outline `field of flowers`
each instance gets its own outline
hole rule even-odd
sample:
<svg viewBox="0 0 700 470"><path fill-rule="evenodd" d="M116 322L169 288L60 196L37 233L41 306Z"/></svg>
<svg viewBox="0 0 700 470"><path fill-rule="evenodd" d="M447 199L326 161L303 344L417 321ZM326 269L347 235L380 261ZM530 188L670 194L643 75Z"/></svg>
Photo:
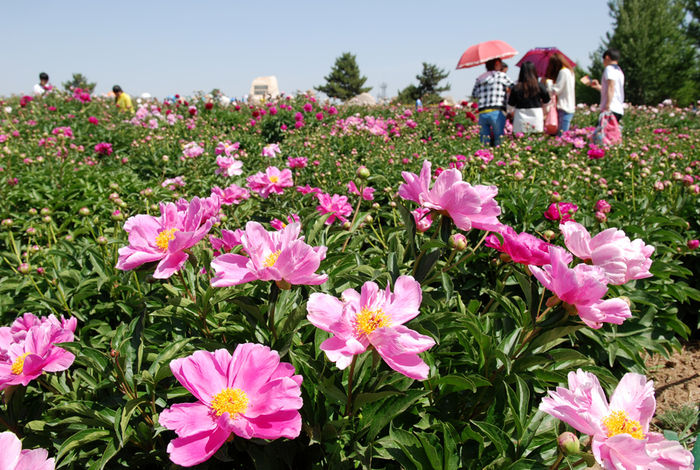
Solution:
<svg viewBox="0 0 700 470"><path fill-rule="evenodd" d="M117 112L111 100L56 92L44 98L9 98L0 106L0 391L0 462L8 468L124 469L128 468L277 469L544 469L585 468L596 461L605 468L693 469L700 457L694 426L681 433L654 425L654 387L645 376L645 353L667 355L699 330L700 124L696 110L666 106L630 108L625 116L623 145L605 149L589 145L596 109L579 108L572 130L561 137L513 136L497 150L480 146L473 106L424 108L334 106L303 96L253 106L202 101L144 102L134 114Z"/></svg>

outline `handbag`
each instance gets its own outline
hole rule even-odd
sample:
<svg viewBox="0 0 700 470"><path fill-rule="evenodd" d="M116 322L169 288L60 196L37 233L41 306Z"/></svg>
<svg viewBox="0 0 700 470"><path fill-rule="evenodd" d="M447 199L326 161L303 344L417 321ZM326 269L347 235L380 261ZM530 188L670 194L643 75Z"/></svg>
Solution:
<svg viewBox="0 0 700 470"><path fill-rule="evenodd" d="M557 99L556 95L553 95L547 107L545 112L544 127L544 132L549 135L557 135L559 127L558 119L557 104Z"/></svg>
<svg viewBox="0 0 700 470"><path fill-rule="evenodd" d="M617 145L622 142L621 130L618 122L612 112L604 112L600 114L598 124L592 136L592 142L599 146L608 146Z"/></svg>

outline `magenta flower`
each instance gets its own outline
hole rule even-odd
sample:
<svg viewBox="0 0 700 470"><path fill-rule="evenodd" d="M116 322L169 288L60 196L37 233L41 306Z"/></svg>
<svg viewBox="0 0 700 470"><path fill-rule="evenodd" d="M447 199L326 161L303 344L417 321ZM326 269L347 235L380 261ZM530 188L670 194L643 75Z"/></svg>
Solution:
<svg viewBox="0 0 700 470"><path fill-rule="evenodd" d="M375 282L364 282L360 294L353 289L344 290L342 300L323 293L312 293L307 304L308 320L317 327L334 335L330 338L324 341L320 347L331 361L340 369L345 369L351 362L354 356L362 353L371 345L391 368L400 373L417 380L425 380L429 373L429 367L417 354L432 348L435 342L432 338L420 334L402 325L418 315L422 296L420 284L410 276L400 276L396 281L393 294L388 285L385 291L381 292Z"/></svg>
<svg viewBox="0 0 700 470"><path fill-rule="evenodd" d="M269 144L262 149L262 156L270 157L270 158L274 157L278 154L281 153L281 150L278 143L273 143Z"/></svg>
<svg viewBox="0 0 700 470"><path fill-rule="evenodd" d="M290 224L301 221L297 213L293 213L287 217L287 222L284 222L276 218L271 220L270 223L271 227L277 230L279 230L287 226L288 222Z"/></svg>
<svg viewBox="0 0 700 470"><path fill-rule="evenodd" d="M589 159L600 159L604 157L605 155L605 149L594 146L591 146L587 153Z"/></svg>
<svg viewBox="0 0 700 470"><path fill-rule="evenodd" d="M218 197L222 205L239 204L250 197L249 191L235 184L233 184L223 189L215 185L211 190L211 194Z"/></svg>
<svg viewBox="0 0 700 470"><path fill-rule="evenodd" d="M215 174L222 174L229 177L242 174L242 168L243 164L240 160L230 157L217 156L216 163L219 168L215 172Z"/></svg>
<svg viewBox="0 0 700 470"><path fill-rule="evenodd" d="M607 214L611 211L611 205L606 201L602 199L601 199L596 202L595 207L595 211L600 212Z"/></svg>
<svg viewBox="0 0 700 470"><path fill-rule="evenodd" d="M544 217L550 220L556 221L560 221L560 223L564 223L570 220L573 220L574 213L578 210L578 206L572 203L561 202L557 202L551 204L548 209L544 214Z"/></svg>
<svg viewBox="0 0 700 470"><path fill-rule="evenodd" d="M175 191L177 187L182 187L186 185L184 180L184 176L177 176L177 177L164 180L161 184L161 187L166 188L172 191Z"/></svg>
<svg viewBox="0 0 700 470"><path fill-rule="evenodd" d="M94 147L95 152L99 155L105 155L110 156L113 152L112 143L102 142L97 144Z"/></svg>
<svg viewBox="0 0 700 470"><path fill-rule="evenodd" d="M132 270L146 263L158 261L153 277L160 279L168 278L181 269L189 256L185 251L198 243L209 231L213 223L212 219L205 219L205 212L206 208L199 198L195 197L184 211L179 211L174 203L160 204L161 215L157 217L142 214L131 217L124 223L124 229L129 235L129 246L119 248L119 257L116 268L122 270Z"/></svg>
<svg viewBox="0 0 700 470"><path fill-rule="evenodd" d="M322 190L321 189L316 187L312 187L308 184L304 186L297 186L296 190L304 195L309 194L317 194L322 192Z"/></svg>
<svg viewBox="0 0 700 470"><path fill-rule="evenodd" d="M190 467L206 461L227 441L232 434L244 438L276 439L281 437L296 438L301 430L301 417L298 411L303 405L300 386L303 378L296 374L293 365L280 361L279 353L259 344L246 343L238 345L232 356L225 348L213 352L199 350L187 357L174 360L169 365L175 377L199 401L191 403L178 403L162 411L159 417L159 423L179 436L169 443L167 449L171 459L175 464Z"/></svg>
<svg viewBox="0 0 700 470"><path fill-rule="evenodd" d="M582 321L591 328L597 329L601 327L604 322L608 323L621 324L631 316L630 308L627 302L620 298L601 300L607 292L607 278L602 267L579 264L572 269L566 265L572 260L570 254L560 247L552 245L549 249L550 257L550 264L540 267L529 265L532 274L548 289L564 302L575 307Z"/></svg>
<svg viewBox="0 0 700 470"><path fill-rule="evenodd" d="M48 458L48 454L47 450L42 448L30 450L22 450L22 443L18 437L11 431L0 432L0 469L5 470L55 470L55 465L54 458Z"/></svg>
<svg viewBox="0 0 700 470"><path fill-rule="evenodd" d="M365 200L373 200L373 194L376 189L369 187L364 187L361 196ZM359 190L354 182L352 181L347 183L348 193L356 195L360 195Z"/></svg>
<svg viewBox="0 0 700 470"><path fill-rule="evenodd" d="M473 228L484 230L495 230L501 225L497 218L500 214L500 208L494 199L498 191L495 186L473 185L462 181L462 175L457 169L450 169L442 171L430 190L431 176L431 162L425 160L419 176L409 172L402 172L402 176L406 182L399 187L399 194L402 198L414 201L423 207L430 209L451 217L457 227L463 230L469 230Z"/></svg>
<svg viewBox="0 0 700 470"><path fill-rule="evenodd" d="M54 316L52 319L37 320L23 317L21 323L15 322L12 328L3 328L0 334L0 350L2 354L0 361L0 391L12 385L26 385L30 382L46 372L58 372L68 369L72 364L75 358L73 354L54 345L55 343L72 342L74 338L74 334L75 322L69 321L65 329ZM32 323L25 323L28 319Z"/></svg>
<svg viewBox="0 0 700 470"><path fill-rule="evenodd" d="M332 214L326 219L325 224L330 225L337 219L342 223L347 222L346 216L349 216L353 210L352 206L348 203L348 199L346 196L342 196L335 194L332 196L326 193L317 193L316 196L320 204L316 209L322 214Z"/></svg>
<svg viewBox="0 0 700 470"><path fill-rule="evenodd" d="M308 159L305 157L288 157L288 162L287 164L289 168L304 168L306 167L308 163Z"/></svg>
<svg viewBox="0 0 700 470"><path fill-rule="evenodd" d="M411 212L412 216L413 215L416 226L416 230L422 233L426 231L430 228L432 224L432 220L431 213L430 209L420 207Z"/></svg>
<svg viewBox="0 0 700 470"><path fill-rule="evenodd" d="M200 156L204 153L204 149L195 142L190 142L183 147L183 158L196 158Z"/></svg>
<svg viewBox="0 0 700 470"><path fill-rule="evenodd" d="M655 403L653 383L640 374L630 373L624 375L612 395L609 404L596 375L580 370L568 374L568 388L557 387L556 391L550 391L540 404L541 410L570 425L575 429L592 437L591 445L593 454L596 460L603 468L613 470L668 469L689 470L693 469L693 458L691 453L684 449L678 442L665 440L662 434L649 432L649 426L655 411Z"/></svg>
<svg viewBox="0 0 700 470"><path fill-rule="evenodd" d="M507 254L515 263L530 264L540 266L550 263L549 247L553 245L525 232L519 234L510 226L503 225L502 228L496 231L502 236L502 243L495 234L488 235L485 240L485 245ZM571 262L571 256L567 262Z"/></svg>
<svg viewBox="0 0 700 470"><path fill-rule="evenodd" d="M223 229L221 231L221 238L210 235L209 239L214 251L214 256L219 256L223 252L229 252L241 244L242 237L244 233L241 229L237 229L234 231Z"/></svg>
<svg viewBox="0 0 700 470"><path fill-rule="evenodd" d="M232 143L228 140L224 142L219 142L215 149L215 155L219 155L223 154L227 157L232 157L234 153L238 150L240 145L239 142Z"/></svg>
<svg viewBox="0 0 700 470"><path fill-rule="evenodd" d="M281 171L273 165L266 169L265 173L259 172L254 175L249 176L247 179L248 186L250 190L259 194L262 198L266 199L271 193L282 194L285 188L293 186L292 174L290 169L285 169Z"/></svg>
<svg viewBox="0 0 700 470"><path fill-rule="evenodd" d="M564 241L569 251L582 260L591 260L593 265L602 267L609 283L617 285L623 284L631 280L651 277L649 270L652 263L650 256L654 251L654 247L647 245L640 239L630 240L623 231L612 227L592 237L583 225L573 221L569 221L559 226L564 237Z"/></svg>
<svg viewBox="0 0 700 470"><path fill-rule="evenodd" d="M230 253L218 257L210 263L216 274L210 284L215 287L231 286L256 280L275 281L282 285L318 285L326 282L328 276L316 274L321 262L325 257L326 247L312 247L306 244L299 235L301 227L299 223L292 223L278 231L268 232L258 222L248 222L241 238L241 247L248 256Z"/></svg>

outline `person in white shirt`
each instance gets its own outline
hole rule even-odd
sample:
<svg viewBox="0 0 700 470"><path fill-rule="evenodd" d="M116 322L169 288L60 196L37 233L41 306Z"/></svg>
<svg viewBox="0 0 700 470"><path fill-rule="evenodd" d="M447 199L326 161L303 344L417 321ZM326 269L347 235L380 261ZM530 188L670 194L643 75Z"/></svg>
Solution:
<svg viewBox="0 0 700 470"><path fill-rule="evenodd" d="M552 84L549 88L550 93L556 96L557 100L558 128L558 135L569 130L570 124L573 118L576 107L575 94L575 81L574 74L570 67L568 62L560 52L556 52L550 57L544 78L548 79L547 84L551 79Z"/></svg>
<svg viewBox="0 0 700 470"><path fill-rule="evenodd" d="M624 74L618 64L620 57L619 51L611 48L605 51L603 55L603 64L605 68L603 73L601 82L593 79L589 85L601 92L601 100L600 104L601 112L612 112L620 123L624 114Z"/></svg>
<svg viewBox="0 0 700 470"><path fill-rule="evenodd" d="M34 94L38 96L42 95L50 91L53 87L49 83L49 77L47 73L41 72L39 75L39 83L34 85L33 90Z"/></svg>

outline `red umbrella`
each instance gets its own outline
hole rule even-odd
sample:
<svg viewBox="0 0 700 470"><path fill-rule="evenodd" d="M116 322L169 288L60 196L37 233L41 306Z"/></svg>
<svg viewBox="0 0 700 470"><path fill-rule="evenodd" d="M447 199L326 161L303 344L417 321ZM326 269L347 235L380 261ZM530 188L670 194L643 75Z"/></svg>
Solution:
<svg viewBox="0 0 700 470"><path fill-rule="evenodd" d="M541 48L535 48L528 51L516 65L520 68L524 62L528 61L532 62L535 66L538 76L543 77L545 74L550 58L554 53L559 52L568 63L568 65L573 69L577 64L565 55L556 47L543 47Z"/></svg>
<svg viewBox="0 0 700 470"><path fill-rule="evenodd" d="M479 65L493 59L499 58L503 59L512 57L517 55L517 51L505 42L498 40L493 40L480 43L470 47L463 53L456 68L458 69L471 67Z"/></svg>

